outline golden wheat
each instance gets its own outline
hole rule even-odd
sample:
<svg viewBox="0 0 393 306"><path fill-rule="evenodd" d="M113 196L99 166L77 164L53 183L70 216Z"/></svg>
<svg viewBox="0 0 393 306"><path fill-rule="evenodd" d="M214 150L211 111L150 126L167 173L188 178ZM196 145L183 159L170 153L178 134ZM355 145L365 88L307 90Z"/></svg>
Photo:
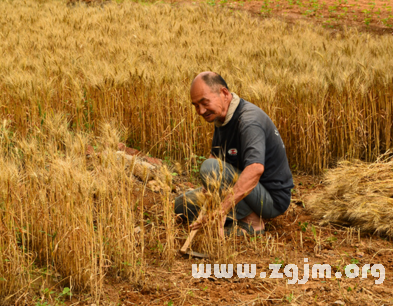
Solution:
<svg viewBox="0 0 393 306"><path fill-rule="evenodd" d="M244 13L201 6L187 6L176 8L166 5L140 5L128 2L87 7L83 5L68 8L64 2L13 1L0 3L0 31L2 36L0 68L1 109L2 115L12 119L25 136L33 126L40 124L47 114L60 111L66 113L74 129L98 131L98 121L114 118L129 129L127 136L130 143L152 154L180 159L194 155L204 155L209 150L212 128L196 116L189 99L189 85L194 76L202 70L214 70L223 75L233 91L264 109L271 117L279 129L287 148L291 166L310 172L317 172L344 156L372 160L382 152L392 147L392 96L393 38L389 36L376 37L350 30L334 35L321 28L300 23L292 27L285 23L273 20L258 20Z"/></svg>
<svg viewBox="0 0 393 306"><path fill-rule="evenodd" d="M369 164L359 161L344 161L340 162L337 168L328 171L325 176L326 190L314 195L308 204L308 209L316 218L321 219L321 224L334 223L356 227L366 232L378 233L384 235L393 236L392 224L393 208L393 163L392 158L387 155L383 155L376 162Z"/></svg>
<svg viewBox="0 0 393 306"><path fill-rule="evenodd" d="M10 304L12 299L28 298L29 290L39 283L41 287L50 282L49 277L37 276L35 267L44 267L61 277L57 283L72 289L89 291L95 300L99 302L104 276L109 274L128 279L135 284L143 284L146 267L146 251L159 241L165 241L159 257L166 263L173 263L177 237L171 198L171 173L163 167L161 174L149 174L150 169L137 167L134 159L129 160L116 152L118 141L126 139L131 144L153 154L179 159L207 154L213 129L197 117L189 101L189 84L196 74L207 69L217 71L225 77L233 91L264 109L277 125L286 145L291 164L299 169L318 172L340 157L345 156L373 160L382 151L392 147L393 37L374 37L349 31L334 35L320 28L302 24L291 26L275 20L258 20L244 13L199 6L173 7L161 4L145 6L128 2L98 6L82 6L69 7L61 1L27 1L0 2L0 103L1 107L0 156L0 303ZM152 178L159 178L158 186L168 185L160 196L162 203L149 230L145 229L143 197L147 182ZM236 256L235 240L216 241L216 227L205 232L208 238L200 244L201 250L214 254L224 263ZM274 246L267 236L253 245L258 252L274 252ZM93 154L86 160L85 147L93 144L101 154ZM137 184L143 195L137 199L132 192ZM211 195L213 206L221 201L214 191ZM136 172L144 181L143 185L134 178Z"/></svg>
<svg viewBox="0 0 393 306"><path fill-rule="evenodd" d="M25 287L26 291L36 281L43 283L45 279L34 279L34 269L31 264L45 267L54 271L62 277L61 283L75 290L86 290L99 300L104 276L109 273L131 280L135 284L143 283L144 259L144 240L149 238L143 229L139 234L135 228L144 228L143 209L139 212L134 205L137 200L132 194L136 180L132 174L135 162L129 167L125 167L125 162L110 145L118 141L119 134L107 124L102 124L101 135L95 139L85 133L73 133L68 130L68 122L62 114L46 117L41 129L30 135L27 139L11 132L11 128L5 121L0 134L1 144L0 162L3 170L0 179L1 192L0 203L0 273L0 301L6 304L10 301L2 298L21 297L20 290ZM95 155L86 160L86 148L89 143L96 143L98 147L105 147L105 152L99 156ZM173 222L173 207L167 207L164 230L175 234ZM167 239L168 251L162 256L170 262L173 257L174 243L173 236L168 235ZM163 196L164 203L169 203L169 194ZM170 183L168 177L164 183Z"/></svg>

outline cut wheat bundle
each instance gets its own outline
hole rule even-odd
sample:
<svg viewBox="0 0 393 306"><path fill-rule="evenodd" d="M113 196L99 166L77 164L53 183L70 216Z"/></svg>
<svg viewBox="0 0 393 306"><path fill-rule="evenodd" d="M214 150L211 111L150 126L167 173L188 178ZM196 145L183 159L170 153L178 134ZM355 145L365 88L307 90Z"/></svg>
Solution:
<svg viewBox="0 0 393 306"><path fill-rule="evenodd" d="M307 208L316 218L321 219L321 224L333 223L355 227L365 232L371 232L389 236L393 236L393 157L388 153L379 157L377 161L371 164L359 161L343 161L339 163L337 168L328 171L325 176L325 180L326 188L321 192L314 195L309 201Z"/></svg>

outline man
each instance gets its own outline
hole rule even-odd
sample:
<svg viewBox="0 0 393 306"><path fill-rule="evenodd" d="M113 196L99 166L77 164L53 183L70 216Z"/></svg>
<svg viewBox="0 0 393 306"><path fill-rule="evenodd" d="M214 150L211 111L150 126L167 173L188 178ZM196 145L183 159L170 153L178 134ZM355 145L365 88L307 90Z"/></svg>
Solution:
<svg viewBox="0 0 393 306"><path fill-rule="evenodd" d="M235 211L234 216L241 226L250 234L264 234L264 223L262 218L267 219L273 218L285 212L290 204L291 190L294 186L291 173L286 156L285 147L278 131L273 123L266 113L253 104L240 98L235 94L230 92L226 83L220 75L212 72L202 72L193 80L190 91L192 103L197 113L210 123L214 122L215 128L210 156L201 166L200 173L205 189L210 187L205 184L211 177L218 177L220 166L216 158L220 157L224 160L221 184L230 184L236 171L240 175L233 188L233 193L224 198L219 209L215 215L219 220L221 226L220 235L224 233L223 227L228 214L234 207ZM192 221L198 213L198 206L194 205L197 191L191 191L175 199L175 212ZM191 224L190 229L197 229L207 222L206 218Z"/></svg>

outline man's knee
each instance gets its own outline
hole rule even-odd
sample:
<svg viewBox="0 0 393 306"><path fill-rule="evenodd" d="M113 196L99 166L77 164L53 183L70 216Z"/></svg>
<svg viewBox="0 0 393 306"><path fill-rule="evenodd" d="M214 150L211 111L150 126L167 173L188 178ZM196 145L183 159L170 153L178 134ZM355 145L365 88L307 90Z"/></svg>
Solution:
<svg viewBox="0 0 393 306"><path fill-rule="evenodd" d="M175 214L178 215L184 220L188 219L190 222L195 219L198 216L199 212L199 206L195 204L197 203L197 198L196 193L200 192L202 190L199 188L192 191L190 191L185 194L181 195L175 199L175 204L174 206Z"/></svg>
<svg viewBox="0 0 393 306"><path fill-rule="evenodd" d="M215 174L212 173L214 173L217 175L219 172L219 168L220 168L218 160L213 158L209 158L202 163L200 170L200 178L205 182L207 177L211 177Z"/></svg>
<svg viewBox="0 0 393 306"><path fill-rule="evenodd" d="M184 212L184 196L182 195L178 197L175 200L174 211L175 209L175 214L183 214Z"/></svg>

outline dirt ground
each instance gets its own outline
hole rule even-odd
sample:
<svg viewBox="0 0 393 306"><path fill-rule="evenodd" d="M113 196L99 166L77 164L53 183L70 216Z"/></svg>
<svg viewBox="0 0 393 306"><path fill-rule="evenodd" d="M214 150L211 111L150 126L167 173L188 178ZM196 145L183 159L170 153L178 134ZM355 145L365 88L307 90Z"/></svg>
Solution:
<svg viewBox="0 0 393 306"><path fill-rule="evenodd" d="M300 20L320 24L326 28L335 31L347 28L354 28L361 32L373 33L379 35L389 34L393 36L393 1L389 0L303 0L262 0L257 1L251 0L247 1L217 0L164 0L174 5L206 3L212 6L217 6L228 9L248 11L253 15L262 18L277 18L290 23L294 23Z"/></svg>
<svg viewBox="0 0 393 306"><path fill-rule="evenodd" d="M324 188L319 178L301 175L294 176L295 186L291 205L285 214L267 223L268 230L262 239L264 242L273 241L270 251L260 252L252 246L253 237L241 238L237 241L239 250L236 263L256 264L256 278L238 278L235 271L233 278L215 278L213 272L210 278L195 278L191 275L192 264L209 263L215 264L212 260L190 258L177 254L171 267L163 266L159 258L154 255L148 258L145 283L141 288L136 288L127 283L108 278L106 283L102 300L103 304L118 305L283 305L287 304L296 305L386 305L393 304L392 274L393 268L393 248L390 239L369 234L359 234L358 230L331 225L320 227L317 221L312 218L305 207L307 196ZM296 263L299 268L299 279L303 278L304 258L308 258L310 266L317 263L328 264L332 267L332 278L314 279L311 276L306 284L287 284L288 278L276 279L270 278L269 264L280 263L284 265ZM360 277L349 278L344 275L341 279L334 277L336 271L344 272L345 265L356 263L361 272L365 264L381 264L385 267L386 277L382 285L374 284L376 278L368 274L367 280ZM156 209L158 193L148 192L145 211L153 214ZM177 238L177 245L181 246L185 240L185 232ZM260 278L259 273L263 271L267 273L267 278ZM187 189L193 185L187 184Z"/></svg>

